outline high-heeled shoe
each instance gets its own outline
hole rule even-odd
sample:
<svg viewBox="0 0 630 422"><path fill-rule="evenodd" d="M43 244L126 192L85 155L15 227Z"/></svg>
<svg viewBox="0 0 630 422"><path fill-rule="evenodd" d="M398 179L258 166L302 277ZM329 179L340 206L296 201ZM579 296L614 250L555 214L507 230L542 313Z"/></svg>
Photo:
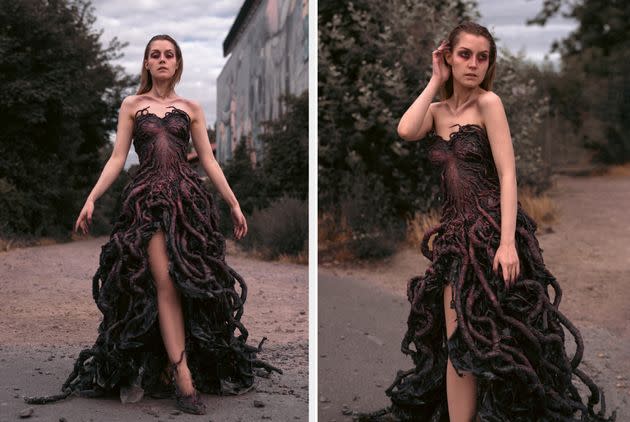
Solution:
<svg viewBox="0 0 630 422"><path fill-rule="evenodd" d="M176 407L183 412L188 413L201 415L206 414L206 406L201 399L201 395L193 385L193 394L183 394L180 389L175 378L175 374L178 372L177 367L182 361L186 351L183 350L180 357L179 362L171 363L169 367L169 372L172 382L175 387L175 391Z"/></svg>

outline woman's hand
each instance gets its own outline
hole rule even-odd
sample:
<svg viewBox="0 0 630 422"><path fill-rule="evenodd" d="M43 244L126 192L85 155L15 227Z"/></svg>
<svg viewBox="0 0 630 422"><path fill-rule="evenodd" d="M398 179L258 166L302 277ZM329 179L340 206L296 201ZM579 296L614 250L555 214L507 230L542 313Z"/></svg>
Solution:
<svg viewBox="0 0 630 422"><path fill-rule="evenodd" d="M244 216L240 208L241 207L237 205L231 209L231 215L234 225L234 237L238 240L245 236L248 230L246 221Z"/></svg>
<svg viewBox="0 0 630 422"><path fill-rule="evenodd" d="M504 283L508 289L515 284L516 280L520 273L518 255L514 244L504 245L506 244L500 244L497 250L494 258L493 267L495 274L498 274L498 266L500 265L502 269Z"/></svg>
<svg viewBox="0 0 630 422"><path fill-rule="evenodd" d="M438 81L440 85L444 84L450 76L451 70L449 66L446 62L444 58L444 52L450 51L450 46L446 40L443 40L439 47L433 51L432 56L432 78L434 78Z"/></svg>
<svg viewBox="0 0 630 422"><path fill-rule="evenodd" d="M74 231L77 232L79 227L81 228L84 235L87 234L89 228L88 225L92 223L92 216L94 208L94 201L87 199L79 215L75 224Z"/></svg>

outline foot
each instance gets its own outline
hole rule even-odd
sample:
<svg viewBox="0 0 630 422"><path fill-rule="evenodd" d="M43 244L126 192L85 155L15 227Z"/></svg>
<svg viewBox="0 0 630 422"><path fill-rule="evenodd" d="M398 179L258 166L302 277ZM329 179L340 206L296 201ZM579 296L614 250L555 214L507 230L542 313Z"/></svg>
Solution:
<svg viewBox="0 0 630 422"><path fill-rule="evenodd" d="M194 394L195 388L192 381L192 377L188 367L181 364L177 369L174 374L174 380L179 390L182 394L189 395Z"/></svg>
<svg viewBox="0 0 630 422"><path fill-rule="evenodd" d="M206 405L201 401L201 396L192 383L192 378L187 365L182 365L181 369L177 367L182 361L186 350L183 350L179 361L171 364L169 368L175 388L176 407L186 413L197 414L199 415L206 414Z"/></svg>

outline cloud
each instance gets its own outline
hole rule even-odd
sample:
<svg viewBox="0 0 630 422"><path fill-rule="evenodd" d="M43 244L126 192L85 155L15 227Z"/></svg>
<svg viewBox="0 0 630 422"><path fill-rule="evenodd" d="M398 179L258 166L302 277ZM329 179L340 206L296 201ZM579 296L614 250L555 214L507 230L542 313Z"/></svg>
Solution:
<svg viewBox="0 0 630 422"><path fill-rule="evenodd" d="M101 41L105 46L113 37L130 44L122 50L125 56L116 62L124 67L127 72L134 75L139 73L145 46L149 39L156 34L170 34L181 47L184 60L184 71L180 82L176 89L178 95L199 101L205 110L207 122L213 126L216 118L216 78L227 60L222 54L222 44L243 2L234 0L212 1L191 0L179 3L161 0L142 0L133 2L118 0L108 1L101 0L93 2L96 19L95 28L104 30Z"/></svg>
<svg viewBox="0 0 630 422"><path fill-rule="evenodd" d="M530 59L536 62L541 62L546 54L553 61L557 63L560 56L556 53L549 54L552 42L563 39L578 26L577 21L559 16L555 16L549 20L545 26L531 25L525 25L526 20L534 17L542 8L542 0L513 0L509 1L499 0L478 0L479 9L482 16L479 23L487 27L496 38L498 46L506 47L514 53L523 50L526 58Z"/></svg>
<svg viewBox="0 0 630 422"><path fill-rule="evenodd" d="M99 0L92 3L97 21L93 24L96 30L102 29L101 43L106 46L112 38L117 37L120 41L130 43L122 51L124 55L114 63L123 66L127 73L134 75L139 74L145 47L149 39L156 34L169 34L177 41L181 48L184 61L184 71L180 82L176 87L177 95L198 101L205 111L206 122L213 127L216 120L216 86L217 78L228 58L223 56L222 45L243 3L243 0L188 0L184 2L177 2L161 0L141 0L137 1L119 0ZM139 162L132 148L127 166Z"/></svg>

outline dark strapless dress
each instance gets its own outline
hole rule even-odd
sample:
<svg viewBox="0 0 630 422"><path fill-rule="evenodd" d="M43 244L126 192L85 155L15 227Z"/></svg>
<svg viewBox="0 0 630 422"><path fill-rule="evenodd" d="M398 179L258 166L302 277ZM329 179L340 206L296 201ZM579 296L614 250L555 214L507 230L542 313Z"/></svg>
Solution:
<svg viewBox="0 0 630 422"><path fill-rule="evenodd" d="M61 387L62 393L50 396L24 398L27 403L40 404L59 400L73 394L88 398L118 394L122 402L138 402L145 394L159 396L173 390L165 371L169 362L159 328L157 294L149 264L147 250L148 242L159 228L165 233L169 275L180 293L185 326L185 346L188 364L196 387L200 392L218 394L240 394L252 388L256 369L282 371L256 358L263 341L256 348L246 344L248 333L241 321L248 288L242 277L225 262L225 238L218 230L218 216L213 198L186 159L190 136L190 117L186 112L171 106L172 110L162 118L143 108L136 113L133 130L133 144L140 163L137 171L122 192L122 210L115 223L108 242L102 247L98 269L93 277L92 290L93 298L103 316L98 329L98 337L93 347L80 351L72 372Z"/></svg>
<svg viewBox="0 0 630 422"><path fill-rule="evenodd" d="M506 289L502 276L493 272L492 265L500 240L500 183L485 129L477 125L462 125L445 140L432 131L424 139L431 163L441 171L442 214L439 224L425 232L420 250L431 262L424 275L409 279L407 294L411 305L407 331L402 341L402 352L412 357L414 367L406 371L399 371L393 383L386 391L392 403L388 408L359 416L361 421L408 421L449 422L446 387L446 369L449 356L457 373L472 372L477 380L477 412L481 422L615 421L616 411L607 419L604 393L579 366L584 352L583 340L579 331L559 309L562 292L558 282L545 266L535 231L537 227L518 202L516 221L515 244L520 263L520 274L513 288ZM457 326L450 338L446 338L443 291L448 282L453 285L451 305L457 315ZM566 354L564 326L576 343L576 352L571 358ZM580 396L576 384L579 380L590 392L587 404ZM554 291L553 300L549 296L548 287ZM433 245L429 249L429 240L433 236ZM593 408L600 402L598 413Z"/></svg>

